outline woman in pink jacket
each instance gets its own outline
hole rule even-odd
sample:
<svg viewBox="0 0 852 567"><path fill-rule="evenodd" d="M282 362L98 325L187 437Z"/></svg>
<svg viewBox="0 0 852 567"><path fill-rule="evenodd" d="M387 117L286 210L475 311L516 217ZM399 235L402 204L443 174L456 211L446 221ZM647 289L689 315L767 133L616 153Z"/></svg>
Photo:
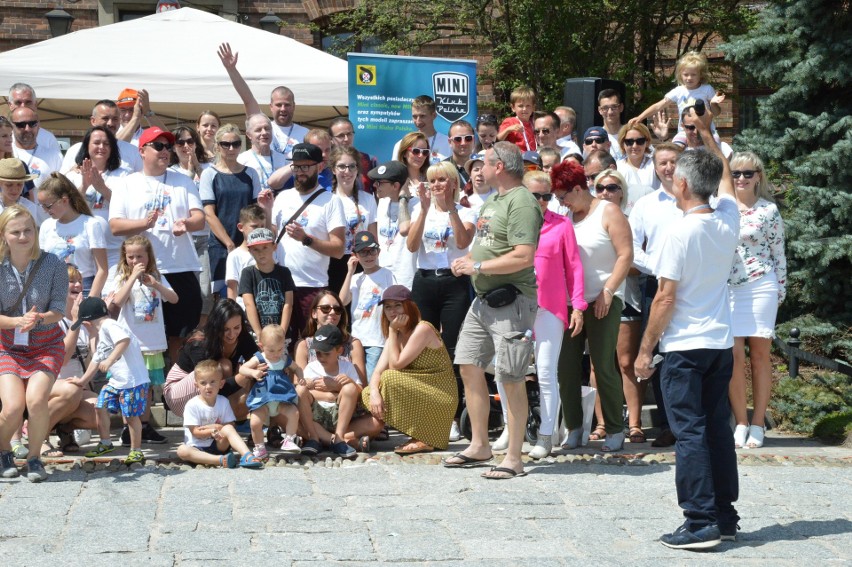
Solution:
<svg viewBox="0 0 852 567"><path fill-rule="evenodd" d="M538 201L544 216L544 220L534 262L538 291L538 311L534 327L535 339L535 355L541 404L541 421L536 445L528 455L534 459L545 458L550 454L556 421L558 417L559 389L557 378L557 367L564 333L569 329L574 337L583 330L583 311L588 307L584 297L584 275L572 222L567 218L547 209L552 197L550 175L541 171L530 171L524 177L523 183ZM573 307L569 315L569 299Z"/></svg>

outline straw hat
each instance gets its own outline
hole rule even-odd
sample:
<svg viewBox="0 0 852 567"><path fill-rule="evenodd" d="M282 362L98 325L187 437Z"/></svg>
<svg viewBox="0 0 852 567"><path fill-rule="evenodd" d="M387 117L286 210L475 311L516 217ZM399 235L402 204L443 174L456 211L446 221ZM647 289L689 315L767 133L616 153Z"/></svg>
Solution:
<svg viewBox="0 0 852 567"><path fill-rule="evenodd" d="M29 181L37 178L39 174L27 174L24 164L22 161L16 158L6 158L1 160L0 161L0 181L23 182Z"/></svg>

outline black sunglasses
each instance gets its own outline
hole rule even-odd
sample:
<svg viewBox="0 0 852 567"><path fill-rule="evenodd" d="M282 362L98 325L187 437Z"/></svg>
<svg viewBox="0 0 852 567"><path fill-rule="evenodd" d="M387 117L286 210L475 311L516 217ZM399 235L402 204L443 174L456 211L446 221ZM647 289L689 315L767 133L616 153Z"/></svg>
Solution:
<svg viewBox="0 0 852 567"><path fill-rule="evenodd" d="M731 172L732 177L737 180L741 176L747 179L752 179L757 171L753 170L737 170Z"/></svg>
<svg viewBox="0 0 852 567"><path fill-rule="evenodd" d="M195 141L191 138L187 138L189 139L180 139L176 140L176 145L181 146L191 145L195 145Z"/></svg>
<svg viewBox="0 0 852 567"><path fill-rule="evenodd" d="M219 146L224 149L239 149L242 144L242 140L237 140L229 142L227 141L222 141L218 142Z"/></svg>
<svg viewBox="0 0 852 567"><path fill-rule="evenodd" d="M324 314L328 314L333 311L337 314L343 314L343 307L335 305L336 306L326 305L318 305L317 308Z"/></svg>
<svg viewBox="0 0 852 567"><path fill-rule="evenodd" d="M624 141L625 146L631 147L635 144L640 145L645 145L648 139L644 137L638 137L640 138L629 139L625 138Z"/></svg>
<svg viewBox="0 0 852 567"><path fill-rule="evenodd" d="M39 124L39 120L32 120L30 121L12 122L16 128L21 129L25 129L26 127L35 128Z"/></svg>
<svg viewBox="0 0 852 567"><path fill-rule="evenodd" d="M172 149L172 145L164 142L154 141L155 142L150 142L144 145L152 147L155 151L160 152L164 150L170 151Z"/></svg>
<svg viewBox="0 0 852 567"><path fill-rule="evenodd" d="M553 198L553 194L551 193L532 193L536 200L539 200L545 202L549 202Z"/></svg>
<svg viewBox="0 0 852 567"><path fill-rule="evenodd" d="M586 145L590 145L594 143L602 144L606 142L608 138L602 137L590 137L584 139L584 144Z"/></svg>
<svg viewBox="0 0 852 567"><path fill-rule="evenodd" d="M601 185L599 184L595 186L598 193L606 191L613 193L623 190L618 184L613 184Z"/></svg>
<svg viewBox="0 0 852 567"><path fill-rule="evenodd" d="M683 126L686 130L693 131L697 128L696 127L695 125L685 125Z"/></svg>
<svg viewBox="0 0 852 567"><path fill-rule="evenodd" d="M534 129L534 134L537 135L549 135L551 131L549 128L542 128L540 129Z"/></svg>

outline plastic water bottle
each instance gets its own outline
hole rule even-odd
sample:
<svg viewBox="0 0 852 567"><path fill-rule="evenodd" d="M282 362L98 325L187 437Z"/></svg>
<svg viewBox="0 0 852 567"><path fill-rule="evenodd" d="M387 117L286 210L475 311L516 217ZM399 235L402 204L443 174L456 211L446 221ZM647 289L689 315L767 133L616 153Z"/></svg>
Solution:
<svg viewBox="0 0 852 567"><path fill-rule="evenodd" d="M529 330L526 330L523 336L520 340L522 341L520 342L529 342L532 340L533 336L533 330L531 329L527 329Z"/></svg>

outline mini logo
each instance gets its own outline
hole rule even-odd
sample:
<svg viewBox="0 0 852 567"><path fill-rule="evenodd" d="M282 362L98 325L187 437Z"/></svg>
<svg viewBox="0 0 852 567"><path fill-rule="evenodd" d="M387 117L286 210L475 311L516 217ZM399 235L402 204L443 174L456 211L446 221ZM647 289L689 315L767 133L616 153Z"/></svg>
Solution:
<svg viewBox="0 0 852 567"><path fill-rule="evenodd" d="M437 114L449 122L453 122L462 118L468 114L470 101L469 90L469 77L462 73L450 72L433 73L433 88Z"/></svg>
<svg viewBox="0 0 852 567"><path fill-rule="evenodd" d="M324 341L328 338L324 335L315 335L314 340L320 342Z"/></svg>
<svg viewBox="0 0 852 567"><path fill-rule="evenodd" d="M356 65L357 75L356 84L360 86L376 86L376 65Z"/></svg>
<svg viewBox="0 0 852 567"><path fill-rule="evenodd" d="M386 166L383 165L378 168L377 172L379 175L383 175L387 170Z"/></svg>

